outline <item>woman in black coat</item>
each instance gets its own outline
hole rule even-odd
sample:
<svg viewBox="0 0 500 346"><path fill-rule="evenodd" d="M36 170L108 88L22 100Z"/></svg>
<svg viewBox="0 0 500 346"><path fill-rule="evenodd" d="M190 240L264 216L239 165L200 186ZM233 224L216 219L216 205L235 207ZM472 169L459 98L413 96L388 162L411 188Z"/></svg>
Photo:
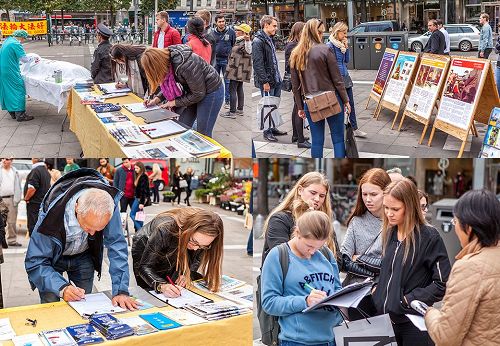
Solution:
<svg viewBox="0 0 500 346"><path fill-rule="evenodd" d="M188 205L186 206L191 206L189 201L192 191L190 187L191 187L191 183L193 175L193 169L190 167L189 166L183 176L187 184L187 186L185 189L186 195L186 199L185 197L184 202Z"/></svg>
<svg viewBox="0 0 500 346"><path fill-rule="evenodd" d="M178 165L177 165L174 172L172 182L172 192L174 192L175 196L173 200L172 201L172 205L174 205L175 200L177 200L177 204L181 204L180 203L181 194L182 190L180 186L180 181L183 180L183 176L180 170L180 166Z"/></svg>
<svg viewBox="0 0 500 346"><path fill-rule="evenodd" d="M134 181L135 191L135 199L132 205L130 215L134 223L134 227L136 232L143 226L144 221L136 220L136 215L138 211L143 211L145 205L147 201L150 197L149 180L147 175L145 172L145 167L143 163L139 161L135 163L134 169L136 174L136 177Z"/></svg>

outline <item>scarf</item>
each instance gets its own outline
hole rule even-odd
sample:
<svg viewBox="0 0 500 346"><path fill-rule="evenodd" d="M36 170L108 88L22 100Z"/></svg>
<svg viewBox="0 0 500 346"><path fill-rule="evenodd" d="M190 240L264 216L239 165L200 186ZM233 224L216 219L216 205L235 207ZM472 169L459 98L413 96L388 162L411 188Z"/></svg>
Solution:
<svg viewBox="0 0 500 346"><path fill-rule="evenodd" d="M335 46L341 50L342 54L345 54L347 50L347 49L346 45L342 42L330 36L329 41Z"/></svg>
<svg viewBox="0 0 500 346"><path fill-rule="evenodd" d="M171 101L175 99L183 94L176 81L175 80L174 75L172 71L172 65L169 66L168 72L163 82L160 86L162 92L165 97L168 101Z"/></svg>

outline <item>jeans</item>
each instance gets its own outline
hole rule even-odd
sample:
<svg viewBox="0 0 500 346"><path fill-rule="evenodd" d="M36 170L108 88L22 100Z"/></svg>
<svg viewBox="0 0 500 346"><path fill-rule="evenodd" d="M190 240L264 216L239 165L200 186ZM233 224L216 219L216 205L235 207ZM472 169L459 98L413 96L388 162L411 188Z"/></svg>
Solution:
<svg viewBox="0 0 500 346"><path fill-rule="evenodd" d="M153 181L153 203L159 203L159 187L161 183L160 179L159 180Z"/></svg>
<svg viewBox="0 0 500 346"><path fill-rule="evenodd" d="M330 129L330 133L333 145L335 158L344 158L346 154L345 152L344 131L344 112L342 111L339 113L331 116L326 119ZM311 118L306 104L304 102L304 109L310 126L311 136L311 152L312 158L322 158L323 154L325 127L325 120L321 120L317 122L313 122ZM337 96L341 109L345 108L344 107L342 100Z"/></svg>
<svg viewBox="0 0 500 346"><path fill-rule="evenodd" d="M225 89L224 97L225 103L229 103L230 102L229 81L228 79L224 78L224 76L226 72L228 61L227 59L216 59L216 63L215 68L217 72L220 76L221 72L224 79L224 91Z"/></svg>
<svg viewBox="0 0 500 346"><path fill-rule="evenodd" d="M221 84L217 90L205 95L204 99L194 105L187 107L181 115L179 121L189 127L192 127L195 121L197 122L197 131L207 136L212 137L212 132L214 127L223 102L224 86Z"/></svg>
<svg viewBox="0 0 500 346"><path fill-rule="evenodd" d="M128 197L123 196L120 201L120 212L122 213L126 213L127 211L127 207L133 208L132 207L133 203L135 199L135 197L128 198Z"/></svg>
<svg viewBox="0 0 500 346"><path fill-rule="evenodd" d="M398 346L433 346L434 344L429 335L427 331L421 331L410 322L400 324L393 324L393 328Z"/></svg>
<svg viewBox="0 0 500 346"><path fill-rule="evenodd" d="M358 129L356 116L354 100L353 95L353 91L352 87L350 88L346 88L347 94L348 94L349 102L351 108L351 112L349 115L349 120L354 131Z"/></svg>
<svg viewBox="0 0 500 346"><path fill-rule="evenodd" d="M496 86L499 94L500 96L500 67L497 66L495 70L496 70ZM500 64L498 61L497 64Z"/></svg>
<svg viewBox="0 0 500 346"><path fill-rule="evenodd" d="M71 256L61 256L54 266L53 265L54 270L61 274L67 272L69 280L70 280L78 287L84 289L86 294L90 294L92 291L94 275L94 267L91 256L88 250L83 253ZM60 300L59 296L51 292L39 292L41 303L57 302Z"/></svg>
<svg viewBox="0 0 500 346"><path fill-rule="evenodd" d="M249 236L247 242L247 254L251 256L252 254L253 256L253 227L251 231L249 234Z"/></svg>
<svg viewBox="0 0 500 346"><path fill-rule="evenodd" d="M281 82L279 82L273 88L272 87L268 93L263 92L265 91L264 90L263 86L260 86L261 96L264 97L267 93L267 96L270 96L281 97ZM264 130L264 133L268 133L271 132L271 129L266 129L268 130Z"/></svg>
<svg viewBox="0 0 500 346"><path fill-rule="evenodd" d="M236 109L241 110L243 110L244 104L244 99L243 82L241 81L230 80L229 84L230 98L230 112L235 113Z"/></svg>
<svg viewBox="0 0 500 346"><path fill-rule="evenodd" d="M133 221L134 225L134 228L136 232L140 230L142 227L144 222L135 220L136 213L139 211L139 199L135 198L135 199L132 205L130 213L130 216Z"/></svg>
<svg viewBox="0 0 500 346"><path fill-rule="evenodd" d="M335 341L328 342L317 344L312 345L308 345L301 343L291 341L281 340L280 339L279 346L336 346Z"/></svg>

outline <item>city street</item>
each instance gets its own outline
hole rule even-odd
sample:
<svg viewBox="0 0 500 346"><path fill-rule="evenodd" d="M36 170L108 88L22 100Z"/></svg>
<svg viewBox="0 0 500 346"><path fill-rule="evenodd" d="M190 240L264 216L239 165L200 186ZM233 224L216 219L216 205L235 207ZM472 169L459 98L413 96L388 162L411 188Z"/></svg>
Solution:
<svg viewBox="0 0 500 346"><path fill-rule="evenodd" d="M236 213L206 204L197 204L193 195L191 205L211 210L220 215L224 224L224 244L223 273L249 283L252 283L252 259L246 254L246 247L249 231L244 228L244 216L238 216ZM38 291L32 291L30 287L24 267L24 260L28 242L23 235L18 235L17 241L24 245L19 248L11 248L3 250L5 262L1 266L1 280L3 288L3 299L5 308L19 306L30 305L39 303ZM108 272L109 262L105 253L101 280L97 282L97 276L94 281L94 292L107 290L111 289L111 280ZM145 208L147 216L146 223L159 213L173 208L171 203L161 203ZM132 270L132 260L129 246L130 286L136 285ZM133 230L133 225L129 218L129 228ZM182 203L180 207L186 207Z"/></svg>
<svg viewBox="0 0 500 346"><path fill-rule="evenodd" d="M69 129L69 118L64 125L64 132L61 132L61 126L66 114L66 106L58 113L55 106L28 98L27 103L27 113L34 116L34 120L20 123L12 119L6 111L0 111L0 156L11 155L17 157L53 157L80 156L82 149L77 138ZM230 151L234 157L251 157L250 141L251 135L251 115L244 115L234 119L218 118L213 133L213 138ZM98 43L88 45L76 46L70 46L67 42L63 45L54 45L49 48L46 40L34 41L28 40L24 46L26 53L35 53L46 59L70 62L90 69L93 53ZM223 105L221 113L227 112Z"/></svg>
<svg viewBox="0 0 500 346"><path fill-rule="evenodd" d="M424 125L407 117L400 131L397 131L397 126L391 131L391 126L394 116L394 112L383 109L378 120L372 117L376 107L376 103L372 100L367 110L365 108L372 86L377 74L377 70L350 70L350 74L354 84L353 89L358 126L363 131L367 133L366 138L356 138L359 153L361 158L392 157L457 157L461 142L441 131L436 131L431 147L427 146L427 142L430 135L431 125L422 144L418 144ZM279 111L284 120L284 124L278 129L289 132L286 136L277 137L279 142L269 142L263 139L262 132L257 129L257 117L258 103L261 97L258 89L254 87L253 84L245 84L247 95L252 95L252 102L245 109L245 114L253 116L252 136L258 158L277 157L311 157L311 151L307 149L299 149L295 144L291 144L292 127L291 116L293 105L293 98L292 93L282 91ZM470 135L464 151L463 157L478 157L487 127L485 124L475 123L479 134L478 138ZM324 157L333 157L333 151L330 136L325 136ZM477 57L477 51L465 52L452 51L451 56ZM284 52L278 52L281 75L284 70ZM490 57L491 62L496 64L497 55L493 52ZM399 124L401 112L397 122ZM307 129L305 136L309 136Z"/></svg>

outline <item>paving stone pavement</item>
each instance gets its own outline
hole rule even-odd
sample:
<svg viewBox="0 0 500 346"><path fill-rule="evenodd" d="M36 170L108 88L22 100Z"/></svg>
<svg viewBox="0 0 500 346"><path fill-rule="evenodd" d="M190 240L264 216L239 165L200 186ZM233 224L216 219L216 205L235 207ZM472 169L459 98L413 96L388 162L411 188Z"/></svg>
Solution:
<svg viewBox="0 0 500 346"><path fill-rule="evenodd" d="M366 138L356 138L360 157L368 158L381 157L415 157L419 158L446 157L457 157L461 142L454 138L440 131L436 131L431 148L427 144L432 129L430 125L422 144L417 144L424 126L410 118L406 118L400 132L397 128L402 111L400 111L394 130L390 129L395 114L388 110L382 110L378 120L372 117L377 104L371 100L369 107L365 109L372 84L375 79L377 71L365 70L351 70L350 74L354 83L354 96L358 127L367 134ZM284 119L284 124L278 129L289 132L287 136L278 136L279 142L272 143L265 140L257 127L257 115L258 103L261 97L258 89L254 87L252 80L252 85L247 86L247 93L252 93L252 104L244 110L253 117L252 136L258 158L299 156L304 157L311 157L311 150L299 149L295 144L291 144L292 127L291 116L293 105L293 97L291 93L282 92L279 110ZM487 127L482 124L476 123L479 134L478 138L470 136L463 157L478 157ZM328 126L326 126L325 144L323 153L324 157L333 157L333 151ZM284 52L278 52L278 59L280 63L280 71L284 71ZM477 52L469 52L467 56L477 56ZM497 58L492 54L489 58L494 62ZM304 133L309 136L308 131Z"/></svg>
<svg viewBox="0 0 500 346"><path fill-rule="evenodd" d="M27 113L35 117L33 121L19 123L11 118L6 111L0 111L0 156L12 155L16 157L76 157L81 154L82 149L77 138L69 129L69 120L64 123L64 132L61 132L61 125L66 114L66 106L58 113L56 107L43 102L27 98ZM251 157L251 116L246 114L233 119L218 117L213 133L214 139L231 151L234 157ZM24 46L27 53L35 53L45 58L56 60L72 62L90 69L91 62L94 45L70 46L68 44L49 47L46 41L28 41ZM221 113L229 111L222 107ZM252 102L248 96L247 103Z"/></svg>

